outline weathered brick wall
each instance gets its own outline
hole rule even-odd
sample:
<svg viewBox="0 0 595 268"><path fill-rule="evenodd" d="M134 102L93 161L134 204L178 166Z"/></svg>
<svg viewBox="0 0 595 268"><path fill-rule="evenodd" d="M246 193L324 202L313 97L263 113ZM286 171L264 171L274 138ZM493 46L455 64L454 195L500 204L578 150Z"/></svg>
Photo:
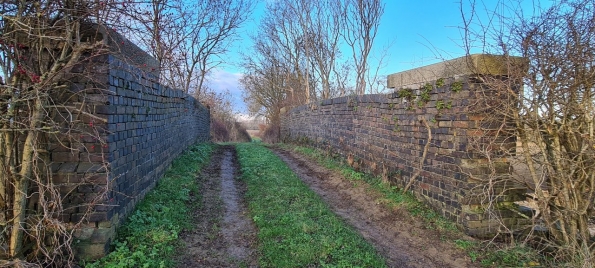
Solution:
<svg viewBox="0 0 595 268"><path fill-rule="evenodd" d="M60 109L52 117L60 124L61 132L50 137L48 156L53 172L52 180L60 189L64 211L61 216L63 221L77 224L74 243L79 259L94 259L106 253L119 225L148 191L152 189L175 157L192 143L209 141L210 111L195 99L182 91L168 88L157 83L159 74L152 60L146 63L131 61L124 55L112 52L105 54L87 55L88 59L74 68L66 83L66 87L56 91L54 98ZM128 45L126 51L133 51L143 59L151 59L134 45Z"/></svg>
<svg viewBox="0 0 595 268"><path fill-rule="evenodd" d="M404 186L418 169L426 143L430 143L422 170L412 185L414 193L446 217L457 222L469 235L488 236L498 231L499 222L485 213L481 192L486 181L499 182L492 193L497 195L495 202L504 203L518 200L523 189L497 193L503 187L509 174L509 164L502 156L505 151L514 148L515 138L513 134L495 134L494 130L505 126L503 118L494 118L484 104L486 99L502 99L498 90L486 87L477 76L478 70L486 66L480 63L472 70L452 70L461 58L438 66L431 66L389 76L389 87L395 88L395 93L380 95L351 96L325 100L317 104L301 106L290 110L282 116L281 135L286 140L307 140L316 146L340 153L354 166L383 176L395 185ZM512 211L502 210L500 214L506 224L514 225L516 220ZM490 163L481 151L491 144L490 156L501 156ZM498 75L495 70L491 69L480 75ZM429 125L431 132L430 140L424 120Z"/></svg>
<svg viewBox="0 0 595 268"><path fill-rule="evenodd" d="M181 91L168 88L143 78L135 79L138 75L142 73L115 57L110 56L110 83L109 92L116 93L111 96L108 120L109 142L108 152L111 157L110 168L114 190L112 196L119 205L117 211L121 217L127 214L138 200L142 196L155 185L156 180L161 177L174 158L190 145L199 141L203 142L209 140L209 128L210 122L209 109L200 104L197 100Z"/></svg>

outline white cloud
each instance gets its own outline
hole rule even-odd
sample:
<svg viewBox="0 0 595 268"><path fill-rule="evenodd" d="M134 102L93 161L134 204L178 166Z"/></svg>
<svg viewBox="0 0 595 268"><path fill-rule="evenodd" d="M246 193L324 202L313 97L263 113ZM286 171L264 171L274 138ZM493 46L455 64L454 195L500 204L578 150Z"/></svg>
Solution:
<svg viewBox="0 0 595 268"><path fill-rule="evenodd" d="M242 91L240 86L239 79L244 75L241 73L237 73L229 72L225 70L221 69L215 69L209 74L208 79L208 85L213 91L218 92L223 92L228 91L231 95L233 107L233 110L240 113L246 113L247 109L246 105L243 100L242 95Z"/></svg>
<svg viewBox="0 0 595 268"><path fill-rule="evenodd" d="M239 121L251 121L256 119L256 116L251 116L247 114L241 113L239 113L235 115L235 119Z"/></svg>

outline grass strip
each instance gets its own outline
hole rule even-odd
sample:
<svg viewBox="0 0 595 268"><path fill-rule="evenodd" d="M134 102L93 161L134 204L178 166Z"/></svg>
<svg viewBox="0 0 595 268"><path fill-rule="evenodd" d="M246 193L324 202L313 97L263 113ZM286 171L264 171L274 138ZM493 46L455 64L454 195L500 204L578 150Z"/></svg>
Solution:
<svg viewBox="0 0 595 268"><path fill-rule="evenodd" d="M262 145L257 143L245 143L236 145L243 179L247 185L246 198L252 218L258 229L259 250L260 256L259 262L262 267L309 267L313 266L330 267L386 267L383 258L377 254L374 248L330 210L328 206L295 175L289 167L273 153Z"/></svg>
<svg viewBox="0 0 595 268"><path fill-rule="evenodd" d="M391 186L382 182L381 178L365 173L356 171L345 162L329 155L329 152L314 148L301 146L290 144L280 144L279 146L287 150L291 150L307 156L326 168L339 172L344 177L353 181L362 181L368 184L376 191L380 192L388 203L393 206L403 206L413 216L423 221L427 228L436 229L442 234L444 238L452 241L455 247L465 251L470 257L473 262L478 263L485 267L529 267L540 266L540 263L550 263L535 250L525 245L519 244L514 244L498 245L494 243L488 243L487 247L483 243L476 241L469 241L464 234L457 229L455 224L437 213L426 205L418 200L410 193L405 193L396 186Z"/></svg>
<svg viewBox="0 0 595 268"><path fill-rule="evenodd" d="M129 217L124 225L119 228L114 250L105 257L93 263L86 264L85 267L169 267L173 266L172 258L179 244L178 235L182 230L192 228L190 212L193 208L188 202L193 194L196 198L198 191L198 185L196 181L197 174L209 161L214 144L194 144L174 160L172 164L156 187L146 195Z"/></svg>
<svg viewBox="0 0 595 268"><path fill-rule="evenodd" d="M351 167L342 161L331 158L328 153L318 149L307 147L284 144L280 146L288 150L292 150L309 157L313 159L318 163L326 168L339 172L344 178L354 181L361 181L366 183L372 187L375 191L382 193L385 199L390 205L395 206L405 207L410 214L424 221L427 227L440 230L444 232L457 232L456 225L433 210L423 203L417 200L413 194L401 191L398 187L389 185L382 182L381 178L374 176L370 174L356 171Z"/></svg>

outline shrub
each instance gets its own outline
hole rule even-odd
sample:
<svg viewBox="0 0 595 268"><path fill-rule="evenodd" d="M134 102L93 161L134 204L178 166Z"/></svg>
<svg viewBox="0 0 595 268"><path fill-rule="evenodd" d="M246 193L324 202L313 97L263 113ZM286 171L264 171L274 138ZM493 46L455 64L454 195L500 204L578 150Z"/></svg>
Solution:
<svg viewBox="0 0 595 268"><path fill-rule="evenodd" d="M229 132L224 122L221 121L217 119L213 118L211 122L211 133L212 141L215 142L224 142L229 141Z"/></svg>
<svg viewBox="0 0 595 268"><path fill-rule="evenodd" d="M261 137L262 137L262 141L266 142L267 143L278 143L280 140L280 126L277 124L270 124L268 125L267 125Z"/></svg>
<svg viewBox="0 0 595 268"><path fill-rule="evenodd" d="M233 134L232 141L237 142L250 142L251 138L249 134L244 126L238 122L234 122L232 132Z"/></svg>

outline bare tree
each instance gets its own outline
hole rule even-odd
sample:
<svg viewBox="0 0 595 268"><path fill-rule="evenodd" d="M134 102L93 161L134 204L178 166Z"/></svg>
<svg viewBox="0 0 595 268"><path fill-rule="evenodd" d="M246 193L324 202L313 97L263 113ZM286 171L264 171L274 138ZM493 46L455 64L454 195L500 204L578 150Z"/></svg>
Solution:
<svg viewBox="0 0 595 268"><path fill-rule="evenodd" d="M256 43L263 38L268 39L272 49L283 51L279 58L287 70L286 75L295 75L295 79L301 83L296 87L288 88L289 94L294 97L301 94L305 97L305 103L309 103L316 99L325 99L339 95L339 82L347 80L345 69L339 70L342 66L338 63L342 54L340 50L341 38L341 32L345 30L342 20L342 6L340 1L320 1L286 0L270 3L267 7L266 14L261 24L259 34L254 39ZM288 76L287 79L293 79Z"/></svg>
<svg viewBox="0 0 595 268"><path fill-rule="evenodd" d="M250 71L244 75L240 81L243 87L245 102L248 104L249 112L255 115L264 115L268 120L274 124L279 123L280 110L289 99L291 100L293 91L288 90L301 82L292 79L293 75L287 75L287 69L282 62L277 53L264 43L260 43L260 48L262 51L258 58L252 56L245 64L245 68Z"/></svg>
<svg viewBox="0 0 595 268"><path fill-rule="evenodd" d="M236 39L238 30L248 19L255 5L254 0L203 0L197 1L163 0L149 0L151 1L136 3L136 11L126 14L131 23L124 30L132 35L134 40L138 40L141 46L152 54L159 62L161 74L160 80L164 84L200 96L205 90L205 82L209 72L222 63L221 57L227 52L229 47Z"/></svg>
<svg viewBox="0 0 595 268"><path fill-rule="evenodd" d="M117 24L118 29L141 47L157 60L159 64L159 70L163 74L160 78L162 84L168 85L174 87L176 86L174 77L170 74L176 69L171 68L179 64L178 60L181 56L180 53L181 47L190 34L191 24L190 19L192 15L185 2L178 0L149 0L133 3L121 3L124 7L128 4L134 7L123 11L127 12L123 16L116 18L126 20L126 24Z"/></svg>
<svg viewBox="0 0 595 268"><path fill-rule="evenodd" d="M265 58L269 58L274 54L275 61L278 65L278 68L270 69L280 71L287 77L282 80L297 80L297 84L293 83L285 86L291 86L286 89L293 99L304 99L302 103L308 103L313 96L315 83L310 83L312 74L306 53L311 53L303 48L310 42L310 38L305 36L300 20L304 20L302 15L296 11L304 12L293 1L280 1L267 5L267 12L261 23L258 35L253 38L255 44L254 50ZM265 68L268 64L262 61Z"/></svg>
<svg viewBox="0 0 595 268"><path fill-rule="evenodd" d="M184 62L178 70L178 74L184 82L181 88L187 92L194 91L197 96L200 96L205 84L206 77L210 71L222 62L221 57L227 52L231 42L236 41L237 30L242 26L249 16L254 6L254 1L250 0L221 0L219 1L202 1L191 7L196 13L192 14L193 22L189 24L191 28L190 37L183 45L181 51L181 57Z"/></svg>
<svg viewBox="0 0 595 268"><path fill-rule="evenodd" d="M346 26L343 32L343 38L347 44L351 49L351 54L355 68L355 92L359 95L365 94L369 79L375 80L377 76L370 76L369 72L370 68L369 57L373 47L381 17L384 12L384 6L380 0L345 0L343 6L342 23ZM375 84L376 81L370 81L371 84Z"/></svg>
<svg viewBox="0 0 595 268"><path fill-rule="evenodd" d="M532 219L534 224L546 227L550 235L548 240L556 249L556 257L573 262L578 266L591 267L595 266L593 237L588 231L588 222L594 215L595 181L595 96L595 2L585 0L570 0L566 1L555 1L548 9L535 5L528 15L516 5L488 14L489 22L477 22L482 17L475 8L479 4L474 1L469 2L473 16L465 16L466 49L474 49L478 43L485 52L524 57L526 61L521 68L511 68L507 77L482 77L488 85L505 94L481 104L498 112L493 115L506 119L509 127L503 126L499 130L510 129L516 133L517 150L506 156L513 165L518 183L522 183L533 192L535 214ZM511 81L522 81L523 87L517 89ZM520 65L512 59L505 64L511 67ZM499 157L491 154L489 148L485 148L486 156ZM493 140L494 146L500 145L497 138ZM504 102L502 96L512 96Z"/></svg>
<svg viewBox="0 0 595 268"><path fill-rule="evenodd" d="M303 1L298 3L299 10L310 10L306 15L295 10L299 15L301 28L304 33L303 37L304 41L302 48L306 57L309 59L312 70L320 81L320 88L318 96L322 99L327 99L334 95L332 91L332 79L341 79L335 75L339 74L333 70L338 67L336 63L341 55L339 49L340 39L340 35L342 28L340 18L340 13L341 7L337 1L316 1L309 4L312 6L303 6Z"/></svg>
<svg viewBox="0 0 595 268"><path fill-rule="evenodd" d="M296 75L301 84L299 91L303 91L306 98L305 102L309 103L316 99L326 99L336 96L344 95L350 90L349 81L355 81L355 93L377 92L382 90L381 81L378 71L382 64L382 55L378 68L370 68L370 58L380 19L384 11L384 7L379 1L335 0L319 1L285 0L271 3L267 5L266 14L255 42L263 38L269 39L272 45L272 49L283 51L281 59L285 66L293 68L287 74ZM350 54L352 59L346 64L341 60L341 56ZM350 52L341 51L342 44L346 44ZM289 88L289 93L294 96L297 92L295 88ZM349 77L352 73L356 74L354 80Z"/></svg>

